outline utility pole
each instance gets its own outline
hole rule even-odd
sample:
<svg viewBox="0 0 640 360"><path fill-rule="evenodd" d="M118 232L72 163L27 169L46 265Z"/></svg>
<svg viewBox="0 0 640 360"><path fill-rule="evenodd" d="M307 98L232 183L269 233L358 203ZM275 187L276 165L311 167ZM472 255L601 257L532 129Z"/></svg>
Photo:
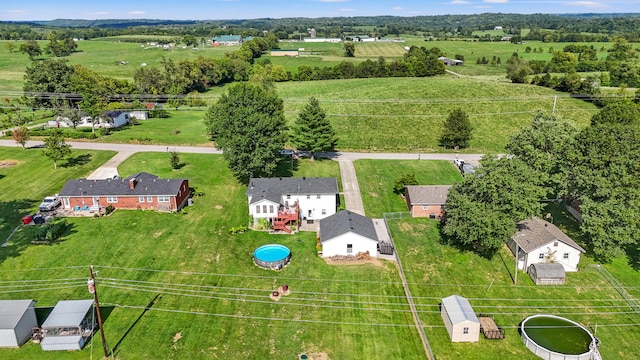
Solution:
<svg viewBox="0 0 640 360"><path fill-rule="evenodd" d="M553 109L552 110L552 115L555 115L555 113L557 101L558 96L556 94L554 97Z"/></svg>
<svg viewBox="0 0 640 360"><path fill-rule="evenodd" d="M518 268L518 264L519 258L518 260L519 252L519 245L516 243L515 242L516 250L515 268L514 279L514 285L517 285Z"/></svg>
<svg viewBox="0 0 640 360"><path fill-rule="evenodd" d="M98 323L100 330L103 347L104 355L107 359L109 356L109 351L104 332L102 320L100 310L99 304L98 295L95 284L95 278L93 268L93 264L90 267L90 274L91 278L88 283L89 292L94 295L94 301L97 313Z"/></svg>

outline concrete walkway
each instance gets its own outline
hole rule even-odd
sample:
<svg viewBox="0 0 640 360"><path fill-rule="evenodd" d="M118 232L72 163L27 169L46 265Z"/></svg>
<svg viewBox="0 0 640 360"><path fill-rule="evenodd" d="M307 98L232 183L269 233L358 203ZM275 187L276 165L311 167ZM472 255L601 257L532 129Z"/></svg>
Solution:
<svg viewBox="0 0 640 360"><path fill-rule="evenodd" d="M87 177L87 179L92 179L96 180L103 179L111 179L119 175L117 168L123 162L133 154L133 152L127 151L120 151L113 157L106 162Z"/></svg>
<svg viewBox="0 0 640 360"><path fill-rule="evenodd" d="M365 215L364 208L357 178L355 168L352 161L347 159L340 159L339 157L338 162L340 170L343 188L343 192L345 201L345 209L361 215Z"/></svg>

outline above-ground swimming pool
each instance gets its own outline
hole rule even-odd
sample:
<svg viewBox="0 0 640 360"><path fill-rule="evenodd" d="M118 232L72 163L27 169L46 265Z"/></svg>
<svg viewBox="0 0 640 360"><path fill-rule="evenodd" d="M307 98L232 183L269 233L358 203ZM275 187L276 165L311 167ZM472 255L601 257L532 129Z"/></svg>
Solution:
<svg viewBox="0 0 640 360"><path fill-rule="evenodd" d="M254 262L259 266L266 269L280 269L289 263L291 256L291 251L285 246L277 244L268 244L257 248L254 252Z"/></svg>
<svg viewBox="0 0 640 360"><path fill-rule="evenodd" d="M551 315L534 315L525 319L520 326L521 336L525 344L530 350L543 359L556 360L588 360L592 358L592 352L596 351L596 340L589 330L574 321L562 317Z"/></svg>

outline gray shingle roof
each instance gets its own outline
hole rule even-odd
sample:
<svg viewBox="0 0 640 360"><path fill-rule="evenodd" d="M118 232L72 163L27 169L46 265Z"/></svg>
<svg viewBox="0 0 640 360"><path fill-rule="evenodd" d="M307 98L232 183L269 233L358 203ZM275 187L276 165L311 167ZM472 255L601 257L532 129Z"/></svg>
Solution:
<svg viewBox="0 0 640 360"><path fill-rule="evenodd" d="M64 300L58 302L41 327L48 328L70 326L75 326L80 325L85 316L92 308L93 304L93 300Z"/></svg>
<svg viewBox="0 0 640 360"><path fill-rule="evenodd" d="M320 221L320 239L322 243L349 232L352 232L377 242L379 240L372 219L366 217L352 212L348 210L343 210Z"/></svg>
<svg viewBox="0 0 640 360"><path fill-rule="evenodd" d="M140 172L123 179L115 179L93 180L84 179L72 180L68 180L58 195L63 197L100 196L145 196L160 195L175 196L179 192L182 182L188 179L160 179L158 176L144 172ZM135 188L130 190L129 181L134 178L136 183Z"/></svg>
<svg viewBox="0 0 640 360"><path fill-rule="evenodd" d="M14 329L24 314L29 308L34 306L35 302L34 300L0 300L0 329Z"/></svg>
<svg viewBox="0 0 640 360"><path fill-rule="evenodd" d="M513 239L526 254L532 251L557 240L562 242L582 252L586 251L562 231L554 225L546 221L536 217L521 222L516 225L517 231L513 238Z"/></svg>
<svg viewBox="0 0 640 360"><path fill-rule="evenodd" d="M408 197L411 206L416 205L442 205L446 203L448 193L451 186L447 185L423 186L411 185L413 186L406 186L406 194Z"/></svg>
<svg viewBox="0 0 640 360"><path fill-rule="evenodd" d="M313 195L334 194L338 194L338 186L336 178L313 178L309 177L295 178L290 178L284 177L282 178L255 178L251 180L245 194L252 197L251 204L261 200L266 199L279 204L283 195Z"/></svg>
<svg viewBox="0 0 640 360"><path fill-rule="evenodd" d="M442 299L442 305L445 309L453 325L467 320L473 322L480 323L474 311L469 302L466 298L457 295L453 295Z"/></svg>
<svg viewBox="0 0 640 360"><path fill-rule="evenodd" d="M559 263L535 263L530 266L533 266L535 270L537 278L565 278L565 273L564 266Z"/></svg>

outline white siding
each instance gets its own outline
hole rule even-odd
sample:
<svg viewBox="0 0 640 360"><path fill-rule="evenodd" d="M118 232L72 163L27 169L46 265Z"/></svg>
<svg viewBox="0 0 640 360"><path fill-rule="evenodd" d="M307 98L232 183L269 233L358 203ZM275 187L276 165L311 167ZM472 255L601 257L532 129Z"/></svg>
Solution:
<svg viewBox="0 0 640 360"><path fill-rule="evenodd" d="M377 241L372 240L357 234L349 232L322 243L322 257L330 257L336 255L355 255L360 252L364 252L369 251L369 254L373 257L377 257ZM352 252L347 254L347 245L352 244Z"/></svg>
<svg viewBox="0 0 640 360"><path fill-rule="evenodd" d="M13 329L0 329L0 348L15 348L19 347L18 341L17 341L15 333Z"/></svg>
<svg viewBox="0 0 640 360"><path fill-rule="evenodd" d="M307 194L293 195L292 193L289 200L284 193L282 201L283 205L288 200L290 205L294 204L296 200L299 202L301 218L305 218L312 220L320 220L336 213L336 194L325 195L321 195L318 200L318 194L308 194L310 199L307 199ZM323 208L326 213L322 214Z"/></svg>
<svg viewBox="0 0 640 360"><path fill-rule="evenodd" d="M578 269L578 265L580 258L580 251L558 240L558 246L554 246L553 242L532 251L527 254L524 269L528 269L531 264L545 262L544 255L548 254L550 250L555 251L554 258L556 263L562 264L566 272L576 272ZM566 259L563 258L564 253L568 253L570 258ZM540 254L543 254L543 259L540 259Z"/></svg>
<svg viewBox="0 0 640 360"><path fill-rule="evenodd" d="M262 200L255 203L249 205L249 214L255 218L272 218L276 216L278 212L279 205L268 200ZM260 206L260 211L259 214L256 210L256 206ZM267 213L263 211L265 205L266 207ZM273 212L270 212L272 205L273 207ZM249 198L249 202L250 200L252 198Z"/></svg>

